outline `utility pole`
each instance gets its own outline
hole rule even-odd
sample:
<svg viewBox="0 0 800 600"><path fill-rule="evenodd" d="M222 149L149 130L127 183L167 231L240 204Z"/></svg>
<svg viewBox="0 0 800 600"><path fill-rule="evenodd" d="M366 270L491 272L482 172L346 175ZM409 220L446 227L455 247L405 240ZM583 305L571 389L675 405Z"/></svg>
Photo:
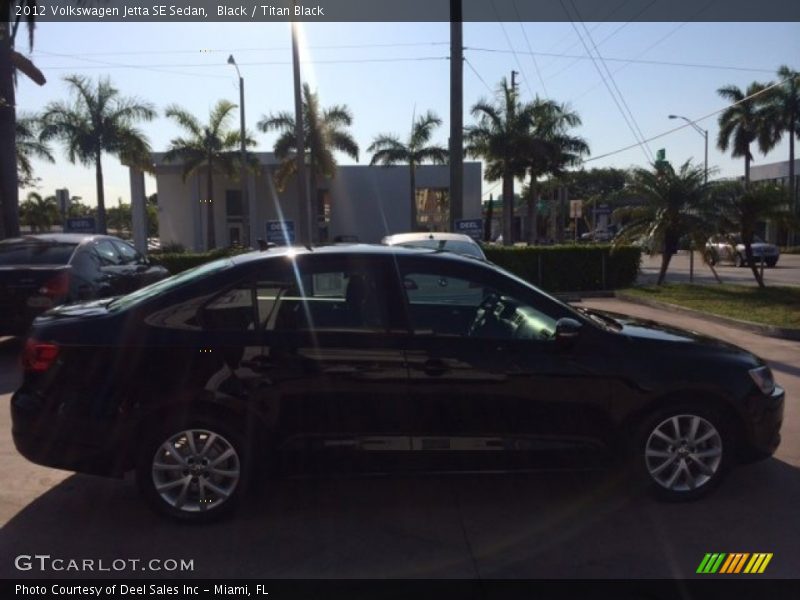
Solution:
<svg viewBox="0 0 800 600"><path fill-rule="evenodd" d="M298 207L297 242L309 246L313 243L313 236L311 224L312 213L308 191L308 182L306 177L304 139L304 129L299 54L296 29L298 25L297 22L292 22L292 37L293 74L294 78L296 159L296 173L298 184Z"/></svg>
<svg viewBox="0 0 800 600"><path fill-rule="evenodd" d="M463 218L463 43L462 0L450 0L451 55L450 66L450 136L449 145L450 183L449 187L450 223L451 231L455 231L456 222Z"/></svg>
<svg viewBox="0 0 800 600"><path fill-rule="evenodd" d="M513 235L515 210L514 203L514 180L504 173L503 180L503 244L507 246L513 245L514 241ZM513 102L511 102L507 116L508 121L513 121L517 102L516 93L516 76L518 72L511 70L511 89Z"/></svg>

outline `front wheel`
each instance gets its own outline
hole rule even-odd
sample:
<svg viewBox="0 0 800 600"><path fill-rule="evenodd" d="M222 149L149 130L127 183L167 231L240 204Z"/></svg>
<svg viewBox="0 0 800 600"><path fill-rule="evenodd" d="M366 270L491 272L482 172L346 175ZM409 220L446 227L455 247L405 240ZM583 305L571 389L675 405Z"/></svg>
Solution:
<svg viewBox="0 0 800 600"><path fill-rule="evenodd" d="M733 442L722 419L710 410L686 407L679 410L663 411L649 419L643 426L638 437L636 461L640 472L655 495L662 499L673 501L693 500L710 492L720 483L727 469L733 448Z"/></svg>
<svg viewBox="0 0 800 600"><path fill-rule="evenodd" d="M152 508L161 513L179 520L197 522L214 520L228 513L234 508L243 492L246 473L243 446L236 431L221 424L199 420L185 420L160 428L162 433L152 436L141 453L137 466L137 481L140 490Z"/></svg>

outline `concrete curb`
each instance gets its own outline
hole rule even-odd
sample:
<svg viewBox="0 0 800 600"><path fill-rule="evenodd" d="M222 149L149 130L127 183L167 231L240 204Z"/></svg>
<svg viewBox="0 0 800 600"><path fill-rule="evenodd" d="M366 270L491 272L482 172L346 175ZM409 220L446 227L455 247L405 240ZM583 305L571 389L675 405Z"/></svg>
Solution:
<svg viewBox="0 0 800 600"><path fill-rule="evenodd" d="M795 341L800 341L800 329L790 328L785 328L735 319L659 301L640 298L635 296L619 292L615 294L618 299L629 302L680 314L688 315L759 334L764 336Z"/></svg>

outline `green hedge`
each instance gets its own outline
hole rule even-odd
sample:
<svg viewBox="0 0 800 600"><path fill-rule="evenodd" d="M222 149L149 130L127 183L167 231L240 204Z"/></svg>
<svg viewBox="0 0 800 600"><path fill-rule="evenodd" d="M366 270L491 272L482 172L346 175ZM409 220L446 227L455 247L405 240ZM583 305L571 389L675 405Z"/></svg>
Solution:
<svg viewBox="0 0 800 600"><path fill-rule="evenodd" d="M560 246L526 246L512 247L492 246L483 248L489 260L537 286L550 292L569 292L573 291L606 290L629 287L635 282L639 269L641 254L640 248L632 246L613 248L609 245L562 245ZM603 276L605 262L605 281Z"/></svg>
<svg viewBox="0 0 800 600"><path fill-rule="evenodd" d="M202 253L179 252L165 253L151 253L149 257L152 263L164 266L173 275L189 269L217 259L241 253L248 250L228 248L224 248Z"/></svg>
<svg viewBox="0 0 800 600"><path fill-rule="evenodd" d="M787 247L781 247L779 251L783 254L800 254L800 246L785 246Z"/></svg>

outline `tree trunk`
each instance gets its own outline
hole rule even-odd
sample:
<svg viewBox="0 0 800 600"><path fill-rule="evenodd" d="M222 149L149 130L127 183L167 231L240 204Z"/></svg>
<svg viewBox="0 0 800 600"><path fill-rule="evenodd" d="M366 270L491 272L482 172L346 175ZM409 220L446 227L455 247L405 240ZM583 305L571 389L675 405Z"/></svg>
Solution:
<svg viewBox="0 0 800 600"><path fill-rule="evenodd" d="M206 201L207 225L207 250L211 250L216 248L215 226L215 214L213 202L213 166L211 161L209 159L208 168Z"/></svg>
<svg viewBox="0 0 800 600"><path fill-rule="evenodd" d="M537 227L536 226L536 211L537 189L535 185L535 181L532 176L529 190L529 194L527 200L528 217L527 240L528 244L535 244L536 240Z"/></svg>
<svg viewBox="0 0 800 600"><path fill-rule="evenodd" d="M514 186L513 175L504 172L502 185L503 193L503 245L508 246L513 245L513 235L512 237L514 206Z"/></svg>
<svg viewBox="0 0 800 600"><path fill-rule="evenodd" d="M677 247L677 236L669 232L664 235L664 245L662 255L662 259L657 285L663 285L671 259L673 250Z"/></svg>
<svg viewBox="0 0 800 600"><path fill-rule="evenodd" d="M795 115L791 115L789 130L789 186L790 208L794 217L800 217L800 204L797 199L795 175L795 137L796 133L795 126ZM789 240L790 245L797 245L798 239L798 233L795 231L791 231L791 237L795 239Z"/></svg>
<svg viewBox="0 0 800 600"><path fill-rule="evenodd" d="M309 153L309 180L311 200L311 213L310 217L311 229L311 235L310 244L315 245L320 243L320 235L319 218L320 212L317 176L314 162Z"/></svg>
<svg viewBox="0 0 800 600"><path fill-rule="evenodd" d="M486 221L484 224L484 242L492 242L492 225L494 208L494 204L493 197L490 195L486 213Z"/></svg>
<svg viewBox="0 0 800 600"><path fill-rule="evenodd" d="M749 145L745 157L745 187L749 187L750 181L750 162L751 162L749 154Z"/></svg>
<svg viewBox="0 0 800 600"><path fill-rule="evenodd" d="M417 216L416 195L416 188L415 165L412 163L409 164L410 174L410 226L409 231L413 232L418 230Z"/></svg>
<svg viewBox="0 0 800 600"><path fill-rule="evenodd" d="M4 13L0 22L0 158L0 207L0 238L19 236L19 205L16 154L16 126L14 72L11 60L11 24L4 20L11 17Z"/></svg>
<svg viewBox="0 0 800 600"><path fill-rule="evenodd" d="M101 153L97 152L95 156L96 177L97 199L97 225L98 233L106 234L107 232L106 214L104 196L104 180L101 157Z"/></svg>
<svg viewBox="0 0 800 600"><path fill-rule="evenodd" d="M746 259L758 284L759 288L765 288L764 282L758 267L755 262L752 250L752 245L753 236L751 235L747 237L743 236L743 242L745 246L745 253Z"/></svg>

